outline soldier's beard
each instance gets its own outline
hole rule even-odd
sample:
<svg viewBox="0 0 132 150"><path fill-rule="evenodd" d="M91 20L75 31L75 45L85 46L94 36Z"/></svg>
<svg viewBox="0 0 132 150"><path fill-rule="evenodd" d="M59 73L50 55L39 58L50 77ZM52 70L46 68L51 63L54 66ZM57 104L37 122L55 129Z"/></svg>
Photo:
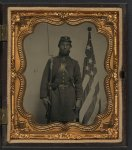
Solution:
<svg viewBox="0 0 132 150"><path fill-rule="evenodd" d="M60 50L59 53L60 56L69 56L70 50L66 51L67 50Z"/></svg>

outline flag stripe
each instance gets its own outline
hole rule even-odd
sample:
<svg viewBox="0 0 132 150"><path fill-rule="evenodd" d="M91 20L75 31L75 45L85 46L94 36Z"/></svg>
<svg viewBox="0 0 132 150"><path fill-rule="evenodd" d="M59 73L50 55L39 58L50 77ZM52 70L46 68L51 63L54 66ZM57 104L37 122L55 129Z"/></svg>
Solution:
<svg viewBox="0 0 132 150"><path fill-rule="evenodd" d="M95 119L95 118L97 115L99 111L100 105L99 106L100 99L100 95L98 93L97 97L97 101L94 109L91 116L86 124L88 124L86 125L92 124Z"/></svg>
<svg viewBox="0 0 132 150"><path fill-rule="evenodd" d="M87 84L87 85L84 90L83 93L83 102L84 102L86 98L90 91L93 80L93 78L91 76Z"/></svg>
<svg viewBox="0 0 132 150"><path fill-rule="evenodd" d="M82 84L83 90L84 91L86 87L88 82L90 79L89 75L87 74L86 74L84 79L83 80Z"/></svg>
<svg viewBox="0 0 132 150"><path fill-rule="evenodd" d="M83 116L84 116L87 109L89 108L90 104L92 101L91 97L93 96L95 90L94 90L96 85L97 85L98 82L97 73L95 77L93 80L93 82L90 89L89 93L85 99L85 100L81 108L79 118L80 118L80 122L82 122Z"/></svg>
<svg viewBox="0 0 132 150"><path fill-rule="evenodd" d="M97 96L99 92L99 82L98 82L95 88L95 90L94 94L92 98L92 101L89 107L86 112L82 121L83 124L86 124L89 120L89 119L91 116L95 107L97 100Z"/></svg>
<svg viewBox="0 0 132 150"><path fill-rule="evenodd" d="M86 98L90 91L92 83L93 83L94 78L95 74L96 76L97 70L93 68L93 72L94 74L93 75L89 75L89 81L87 81L87 84L85 87L85 89L83 89L83 98L82 102L84 102ZM87 73L84 77L83 83L84 82L85 82L85 80ZM86 83L85 83L85 84L86 84Z"/></svg>

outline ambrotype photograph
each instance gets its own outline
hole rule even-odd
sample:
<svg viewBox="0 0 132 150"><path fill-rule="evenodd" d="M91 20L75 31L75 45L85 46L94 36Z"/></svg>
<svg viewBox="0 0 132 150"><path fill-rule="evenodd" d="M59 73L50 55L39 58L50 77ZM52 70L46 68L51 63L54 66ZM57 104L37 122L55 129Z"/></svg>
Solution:
<svg viewBox="0 0 132 150"><path fill-rule="evenodd" d="M73 122L77 121L83 124L92 124L97 114L103 112L106 107L106 98L104 86L104 77L106 76L106 72L104 67L104 63L105 55L107 47L107 43L106 38L102 35L98 34L94 25L95 24L86 23L76 26L65 25L57 26L44 23L36 26L34 32L24 39L24 47L25 53L27 60L27 66L24 74L27 80L26 87L27 85L27 89L24 96L24 108L34 116L36 120L41 123L60 122ZM35 58L31 57L34 53ZM80 32L83 33L79 36L78 36ZM101 48L101 52L97 50ZM32 79L31 74L34 74ZM96 60L95 55L97 58Z"/></svg>
<svg viewBox="0 0 132 150"><path fill-rule="evenodd" d="M8 10L8 29L9 33L8 38L8 87L8 135L7 135L9 143L24 143L28 142L35 143L75 143L106 142L110 143L114 141L116 143L122 141L122 92L122 82L119 74L122 67L122 12L121 8L88 8L48 8L44 7L40 8L24 7L25 8L10 7Z"/></svg>

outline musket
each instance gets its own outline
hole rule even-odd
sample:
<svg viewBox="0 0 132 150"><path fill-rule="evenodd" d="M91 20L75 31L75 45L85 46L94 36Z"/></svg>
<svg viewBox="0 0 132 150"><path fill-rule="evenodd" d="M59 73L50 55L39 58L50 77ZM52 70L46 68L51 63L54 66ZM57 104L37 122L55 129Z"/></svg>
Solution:
<svg viewBox="0 0 132 150"><path fill-rule="evenodd" d="M47 31L48 45L48 51L50 58L51 56L50 61L50 76L48 85L49 95L49 100L51 103L52 95L52 89L51 85L52 81L52 77L53 63L53 56L54 55L50 54L49 43L49 36L48 23L47 24ZM47 122L50 122L50 116L51 108L51 104L52 103L48 104L48 109L46 114L47 120Z"/></svg>
<svg viewBox="0 0 132 150"><path fill-rule="evenodd" d="M50 116L51 108L52 94L52 86L51 88L52 80L52 76L53 62L53 57L51 57L50 61L51 59L50 64L50 79L48 85L49 95L49 99L50 103L48 105L48 109L46 115L48 124L50 121Z"/></svg>

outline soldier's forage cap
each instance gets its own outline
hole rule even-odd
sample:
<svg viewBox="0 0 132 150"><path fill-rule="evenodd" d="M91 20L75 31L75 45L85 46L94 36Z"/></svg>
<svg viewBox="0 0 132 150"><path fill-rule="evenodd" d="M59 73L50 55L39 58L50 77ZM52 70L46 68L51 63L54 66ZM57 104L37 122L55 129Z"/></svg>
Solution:
<svg viewBox="0 0 132 150"><path fill-rule="evenodd" d="M71 44L71 40L69 36L61 36L60 39L59 43L64 42L70 42Z"/></svg>

